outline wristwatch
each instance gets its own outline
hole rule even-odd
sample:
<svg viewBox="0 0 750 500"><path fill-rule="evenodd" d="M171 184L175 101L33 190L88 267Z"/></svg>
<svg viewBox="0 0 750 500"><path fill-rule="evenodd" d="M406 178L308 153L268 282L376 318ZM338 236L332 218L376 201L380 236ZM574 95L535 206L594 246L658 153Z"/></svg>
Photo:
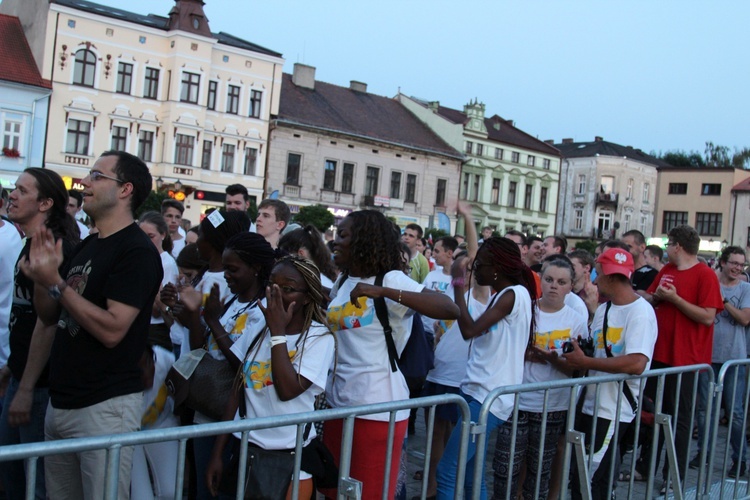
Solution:
<svg viewBox="0 0 750 500"><path fill-rule="evenodd" d="M58 284L53 285L48 288L48 293L51 298L55 300L59 300L64 290L68 286L66 280L61 280Z"/></svg>

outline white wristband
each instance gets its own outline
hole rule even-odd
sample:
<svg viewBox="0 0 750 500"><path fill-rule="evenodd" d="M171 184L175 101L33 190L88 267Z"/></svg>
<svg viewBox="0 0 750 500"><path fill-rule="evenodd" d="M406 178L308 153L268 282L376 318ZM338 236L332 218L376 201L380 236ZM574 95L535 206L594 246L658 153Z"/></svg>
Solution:
<svg viewBox="0 0 750 500"><path fill-rule="evenodd" d="M277 336L272 336L270 340L271 340L271 346L273 347L280 344L286 344L286 336L284 335L281 335Z"/></svg>

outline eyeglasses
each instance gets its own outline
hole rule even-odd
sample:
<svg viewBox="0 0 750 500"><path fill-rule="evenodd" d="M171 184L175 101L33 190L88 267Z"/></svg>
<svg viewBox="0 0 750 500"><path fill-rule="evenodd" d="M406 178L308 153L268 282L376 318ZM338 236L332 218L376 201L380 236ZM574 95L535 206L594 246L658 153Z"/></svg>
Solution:
<svg viewBox="0 0 750 500"><path fill-rule="evenodd" d="M89 172L89 176L91 180L96 182L97 181L101 179L107 179L115 181L118 183L124 183L126 182L122 180L115 177L108 176L99 171L93 170Z"/></svg>
<svg viewBox="0 0 750 500"><path fill-rule="evenodd" d="M299 289L286 285L279 285L269 280L268 282L268 286L274 286L274 285L278 286L281 291L285 294L298 293L308 293L308 289Z"/></svg>
<svg viewBox="0 0 750 500"><path fill-rule="evenodd" d="M666 247L673 246L677 245L678 244L674 241L669 241L666 243Z"/></svg>
<svg viewBox="0 0 750 500"><path fill-rule="evenodd" d="M746 264L743 262L741 262L727 261L726 264L729 265L737 267L742 267Z"/></svg>

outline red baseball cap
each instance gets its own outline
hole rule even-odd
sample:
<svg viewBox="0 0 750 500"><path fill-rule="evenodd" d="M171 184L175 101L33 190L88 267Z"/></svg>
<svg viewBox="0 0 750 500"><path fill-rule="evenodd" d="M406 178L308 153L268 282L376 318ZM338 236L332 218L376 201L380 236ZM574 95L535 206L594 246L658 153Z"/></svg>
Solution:
<svg viewBox="0 0 750 500"><path fill-rule="evenodd" d="M618 248L610 248L599 256L596 261L601 267L604 275L617 274L622 274L629 278L630 278L634 270L634 262L632 256L628 251Z"/></svg>

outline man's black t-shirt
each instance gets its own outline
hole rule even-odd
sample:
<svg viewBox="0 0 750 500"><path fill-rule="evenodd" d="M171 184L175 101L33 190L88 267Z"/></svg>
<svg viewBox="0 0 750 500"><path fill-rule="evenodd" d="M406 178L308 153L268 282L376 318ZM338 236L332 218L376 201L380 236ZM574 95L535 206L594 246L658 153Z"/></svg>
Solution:
<svg viewBox="0 0 750 500"><path fill-rule="evenodd" d="M645 265L635 270L631 278L631 282L634 290L647 290L658 274L657 270L647 265Z"/></svg>
<svg viewBox="0 0 750 500"><path fill-rule="evenodd" d="M90 406L115 397L142 391L143 387L138 363L145 349L152 305L162 280L163 273L160 257L156 248L145 234L135 223L106 238L89 237L77 247L65 275L68 286L98 307L106 309L108 299L135 307L139 313L121 342L113 348L106 347L88 332L63 308L50 357L50 398L53 407L60 409L76 409Z"/></svg>
<svg viewBox="0 0 750 500"><path fill-rule="evenodd" d="M27 362L31 340L37 317L36 311L33 304L34 290L34 282L20 270L19 262L29 256L31 244L31 238L27 239L14 269L14 284L11 313L9 327L10 327L9 344L11 352L7 363L13 377L18 380L22 378ZM64 273L75 246L67 240L63 239L63 252L64 260L59 270ZM39 376L35 387L48 387L48 363Z"/></svg>

